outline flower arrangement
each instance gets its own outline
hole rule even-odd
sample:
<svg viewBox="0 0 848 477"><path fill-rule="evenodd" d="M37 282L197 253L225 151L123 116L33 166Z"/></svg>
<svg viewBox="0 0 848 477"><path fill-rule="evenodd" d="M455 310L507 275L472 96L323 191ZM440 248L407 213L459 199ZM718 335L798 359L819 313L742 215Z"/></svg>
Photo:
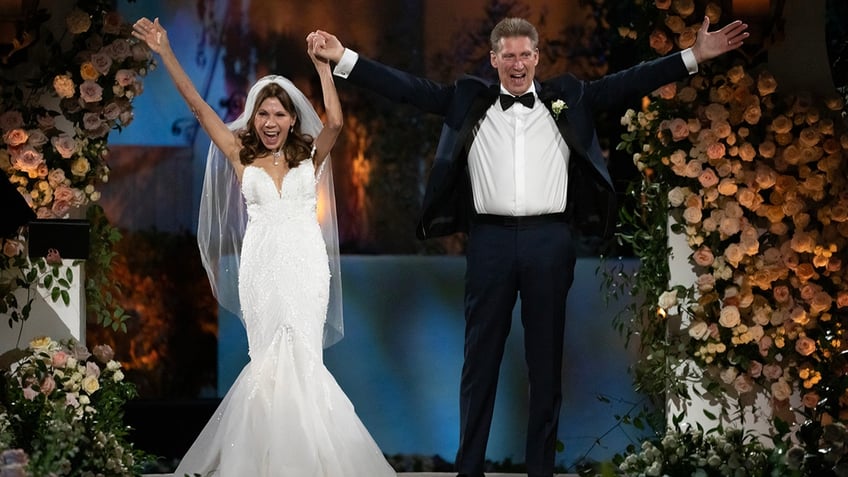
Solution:
<svg viewBox="0 0 848 477"><path fill-rule="evenodd" d="M738 65L724 74L695 76L687 86L668 85L656 93L663 101L654 101L642 112L629 111L622 120L632 135L625 139L642 145L633 156L639 170L667 187L667 210L680 221L674 230L684 234L693 251L691 261L697 277L695 300L686 305L691 318L685 352L702 365L714 368L721 380L740 394L753 392L755 383L765 386L777 402L786 402L794 388L803 392L804 406L813 411L825 395L831 404L848 401L845 386L837 386L844 372L842 332L848 299L848 273L842 265L848 245L848 181L842 156L848 152L848 135L841 131L842 100L836 97L819 107L808 96L776 96L776 80L764 70L754 78ZM656 305L665 312L679 303L673 296L663 295ZM843 404L827 410L833 419L846 416Z"/></svg>
<svg viewBox="0 0 848 477"><path fill-rule="evenodd" d="M848 173L844 160L848 147L843 98L783 93L769 71L737 60L737 65L702 64L700 73L678 83L666 85L644 100L641 111L629 110L621 120L627 129L618 148L629 151L642 177L627 190L633 207L622 212L621 241L631 245L643 264L637 276L608 278L615 284L630 285L630 294L642 298L629 309L629 317L616 323L623 332L638 336L644 353L634 367L637 388L651 395L688 397L684 363L691 359L707 371L705 387L715 398L745 401L758 391L770 396L775 411L790 409L790 396L798 396L801 406L791 408L808 420L791 430L778 418L773 418L774 465L786 466L782 475L843 475L844 446L836 431L848 417L848 388L844 330L848 316L848 300L845 264L848 257ZM628 6L645 10L644 24L619 27L622 37L634 39L643 34L653 56L689 46L689 32L695 32L705 14L716 24L722 11L715 2L657 0ZM689 260L696 277L694 285L669 284L667 230L685 237L690 249ZM682 317L683 334L669 334L669 317ZM735 475L691 470L668 475ZM698 455L697 445L678 451L688 456ZM651 475L636 466L625 475ZM717 436L729 437L730 430L717 428ZM626 459L640 459L631 448ZM680 437L673 428L665 434Z"/></svg>
<svg viewBox="0 0 848 477"><path fill-rule="evenodd" d="M673 428L666 431L662 437L652 441L644 441L639 449L631 448L629 454L618 461L618 469L623 475L638 476L745 477L767 477L774 475L775 465L771 460L771 452L756 440L737 429L722 432L718 430L706 433L702 429L691 428L684 430Z"/></svg>
<svg viewBox="0 0 848 477"><path fill-rule="evenodd" d="M101 475L130 476L139 474L144 455L126 442L127 430L122 421L124 404L135 395L135 387L124 380L121 364L114 360L113 349L104 345L94 347L92 351L73 341L60 343L48 338L40 338L32 341L23 355L3 375L0 405L0 451L16 449L28 457L15 459L15 463L25 468L29 475L45 475L68 476Z"/></svg>
<svg viewBox="0 0 848 477"><path fill-rule="evenodd" d="M133 119L132 100L143 92L142 81L152 62L150 50L132 40L130 25L124 22L110 1L97 0L74 3L55 32L42 25L44 42L30 47L31 57L25 67L37 67L33 73L10 72L3 75L0 99L0 167L39 218L68 218L74 210L98 201L100 193L96 188L97 184L107 181L109 176L107 138L111 130L126 127ZM28 307L18 305L12 294L16 289L40 284L30 270L44 265L42 258L32 263L24 256L25 236L3 237L0 259L0 290L4 312L19 310L14 321L26 321ZM67 271L58 270L64 278Z"/></svg>

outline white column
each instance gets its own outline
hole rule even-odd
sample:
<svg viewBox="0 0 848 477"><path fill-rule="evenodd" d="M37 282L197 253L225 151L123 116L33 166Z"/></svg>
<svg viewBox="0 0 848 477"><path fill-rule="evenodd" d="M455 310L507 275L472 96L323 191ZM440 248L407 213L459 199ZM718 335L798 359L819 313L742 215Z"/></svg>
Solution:
<svg viewBox="0 0 848 477"><path fill-rule="evenodd" d="M50 290L42 287L35 287L29 292L34 298L28 321L21 323L13 323L13 327L9 328L8 323L10 316L6 314L1 315L0 330L0 354L15 348L26 348L31 339L42 336L48 336L56 340L64 340L72 338L84 343L85 339L86 316L85 309L84 264L73 265L74 260L63 260L63 265L71 270L73 274L73 279L69 291L70 298L68 306L61 299L54 303L50 296ZM23 307L28 299L28 290L19 288L15 293L19 305Z"/></svg>

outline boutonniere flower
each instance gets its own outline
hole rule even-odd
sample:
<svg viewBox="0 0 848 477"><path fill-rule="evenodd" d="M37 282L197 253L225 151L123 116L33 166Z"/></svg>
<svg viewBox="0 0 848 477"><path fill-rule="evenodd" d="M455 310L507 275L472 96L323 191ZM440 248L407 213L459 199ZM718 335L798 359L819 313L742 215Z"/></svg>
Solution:
<svg viewBox="0 0 848 477"><path fill-rule="evenodd" d="M551 103L551 110L554 116L555 120L558 120L559 115L563 110L568 109L568 105L561 99L557 99Z"/></svg>

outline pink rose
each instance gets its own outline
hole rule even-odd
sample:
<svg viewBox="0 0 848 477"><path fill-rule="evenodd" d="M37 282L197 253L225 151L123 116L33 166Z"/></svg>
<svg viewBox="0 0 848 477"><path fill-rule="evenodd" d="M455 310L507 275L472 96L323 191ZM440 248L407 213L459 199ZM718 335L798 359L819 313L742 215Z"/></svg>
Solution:
<svg viewBox="0 0 848 477"><path fill-rule="evenodd" d="M816 349L816 345L815 341L805 336L800 336L796 342L795 347L796 351L803 356L808 356L812 354Z"/></svg>
<svg viewBox="0 0 848 477"><path fill-rule="evenodd" d="M109 55L99 52L92 55L90 61L96 70L102 75L108 74L112 65L112 59Z"/></svg>
<svg viewBox="0 0 848 477"><path fill-rule="evenodd" d="M103 21L103 32L108 34L115 35L119 33L122 25L123 21L120 14L116 11L110 11L104 16Z"/></svg>
<svg viewBox="0 0 848 477"><path fill-rule="evenodd" d="M37 397L39 393L33 389L31 385L28 386L22 389L24 398L28 400L32 401Z"/></svg>
<svg viewBox="0 0 848 477"><path fill-rule="evenodd" d="M105 364L114 359L114 352L109 345L98 345L93 348L93 354L97 360L104 364Z"/></svg>
<svg viewBox="0 0 848 477"><path fill-rule="evenodd" d="M24 123L23 117L21 112L16 110L8 110L0 115L0 130L7 131L12 129L19 128L23 127Z"/></svg>
<svg viewBox="0 0 848 477"><path fill-rule="evenodd" d="M62 265L62 258L58 250L54 248L49 248L45 260L48 265Z"/></svg>
<svg viewBox="0 0 848 477"><path fill-rule="evenodd" d="M773 345L773 339L769 336L764 336L759 340L758 345L759 351L761 356L766 357L768 356L770 350ZM766 374L764 367L763 373Z"/></svg>
<svg viewBox="0 0 848 477"><path fill-rule="evenodd" d="M701 247L693 253L693 259L698 266L707 267L713 264L714 260L714 255L712 251L709 247L703 246L705 247Z"/></svg>
<svg viewBox="0 0 848 477"><path fill-rule="evenodd" d="M56 368L64 368L67 363L68 357L67 353L63 351L56 351L51 357L52 365Z"/></svg>
<svg viewBox="0 0 848 477"><path fill-rule="evenodd" d="M783 375L783 371L780 365L772 363L766 364L763 368L763 375L770 380L775 380L779 378Z"/></svg>
<svg viewBox="0 0 848 477"><path fill-rule="evenodd" d="M49 376L45 377L40 386L40 390L44 395L48 395L53 392L56 388L56 383L53 377L48 375Z"/></svg>
<svg viewBox="0 0 848 477"><path fill-rule="evenodd" d="M101 373L100 368L96 363L92 362L87 362L86 365L86 371L85 375L88 376L92 376L96 378L99 378Z"/></svg>
<svg viewBox="0 0 848 477"><path fill-rule="evenodd" d="M790 297L790 293L789 288L785 285L777 285L773 290L773 296L778 303L786 303Z"/></svg>
<svg viewBox="0 0 848 477"><path fill-rule="evenodd" d="M749 364L748 375L755 379L761 376L763 370L763 366L761 362L757 361L751 361Z"/></svg>
<svg viewBox="0 0 848 477"><path fill-rule="evenodd" d="M668 124L668 128L671 132L673 140L678 141L688 138L689 134L689 129L688 122L680 118L676 118L671 120Z"/></svg>
<svg viewBox="0 0 848 477"><path fill-rule="evenodd" d="M718 184L719 179L715 172L712 168L705 168L698 177L698 180L702 186L702 187L707 188L712 187Z"/></svg>
<svg viewBox="0 0 848 477"><path fill-rule="evenodd" d="M80 96L82 100L88 103L98 102L103 99L103 90L101 86L92 80L85 80L80 86Z"/></svg>

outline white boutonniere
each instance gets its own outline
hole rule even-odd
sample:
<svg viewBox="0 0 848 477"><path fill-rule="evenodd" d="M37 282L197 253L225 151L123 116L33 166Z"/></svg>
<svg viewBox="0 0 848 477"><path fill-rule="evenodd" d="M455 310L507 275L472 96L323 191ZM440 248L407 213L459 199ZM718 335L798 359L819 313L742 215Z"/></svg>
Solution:
<svg viewBox="0 0 848 477"><path fill-rule="evenodd" d="M567 105L562 99L557 99L551 103L551 110L554 116L555 120L558 120L559 115L563 110L568 109Z"/></svg>

